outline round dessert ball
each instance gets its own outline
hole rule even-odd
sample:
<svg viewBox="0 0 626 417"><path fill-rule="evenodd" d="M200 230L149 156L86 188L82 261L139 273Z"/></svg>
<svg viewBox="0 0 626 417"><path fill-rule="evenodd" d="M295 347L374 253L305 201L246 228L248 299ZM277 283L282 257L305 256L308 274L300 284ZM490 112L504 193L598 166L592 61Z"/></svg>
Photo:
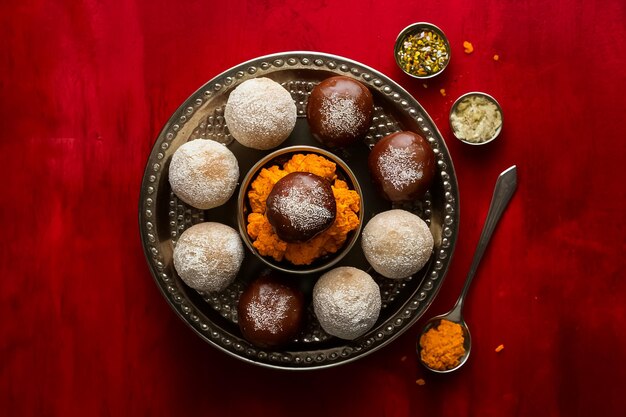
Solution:
<svg viewBox="0 0 626 417"><path fill-rule="evenodd" d="M313 301L314 311L322 328L329 334L344 339L352 340L364 334L373 327L377 320L381 309L381 297L379 287L368 273L353 267L338 267L322 275L315 285L313 291Z"/></svg>
<svg viewBox="0 0 626 417"><path fill-rule="evenodd" d="M373 180L379 192L387 199L393 202L411 201L422 197L429 188L435 173L435 158L433 150L426 140L418 134L407 131L401 131L389 135L378 141L370 153L368 160L369 169Z"/></svg>
<svg viewBox="0 0 626 417"><path fill-rule="evenodd" d="M307 116L311 132L316 139L328 147L344 147L355 143L358 139L366 134L371 122L374 108L372 94L363 84L351 78L343 76L335 76L324 80L313 89L308 100L307 109Z"/></svg>
<svg viewBox="0 0 626 417"><path fill-rule="evenodd" d="M366 258L375 271L388 278L395 278L399 279L409 277L422 269L429 259L433 250L434 240L428 226L420 217L405 210L395 209L376 214L365 226L362 235L362 247Z"/></svg>
<svg viewBox="0 0 626 417"><path fill-rule="evenodd" d="M262 348L273 348L282 346L293 340L301 330L305 315L304 300L303 294L291 283L273 273L265 273L250 283L241 295L238 306L238 318L239 326L245 338L252 343Z"/></svg>
<svg viewBox="0 0 626 417"><path fill-rule="evenodd" d="M181 145L172 156L169 168L169 181L173 191L182 201L196 208L204 210L222 205L231 197L236 187L239 177L239 169L237 160L233 153L224 145L213 140L197 139Z"/></svg>
<svg viewBox="0 0 626 417"><path fill-rule="evenodd" d="M173 255L174 267L181 279L190 287L200 291L221 291L234 281L244 258L244 249L238 232L228 226L213 222L205 222L194 225L183 232L176 244Z"/></svg>
<svg viewBox="0 0 626 417"><path fill-rule="evenodd" d="M267 199L266 205L267 209L266 213L268 221L272 226L278 237L287 242L304 242L310 239L329 228L334 222L336 215L336 203L331 185L328 181L314 174L306 172L293 172L280 179L274 186Z"/></svg>
<svg viewBox="0 0 626 417"><path fill-rule="evenodd" d="M238 142L247 147L262 150L270 149L278 146L289 136L295 126L297 115L296 106L289 92L278 83L268 78L255 78L243 82L231 92L226 104L224 116L230 133Z"/></svg>

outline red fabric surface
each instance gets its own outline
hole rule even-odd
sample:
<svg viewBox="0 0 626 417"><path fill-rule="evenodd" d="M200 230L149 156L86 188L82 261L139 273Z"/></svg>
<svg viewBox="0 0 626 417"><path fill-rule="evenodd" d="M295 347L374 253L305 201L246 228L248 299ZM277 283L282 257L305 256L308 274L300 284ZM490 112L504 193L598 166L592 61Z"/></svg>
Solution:
<svg viewBox="0 0 626 417"><path fill-rule="evenodd" d="M0 4L0 153L4 162L1 222L4 237L0 254L0 407L3 415L189 415L534 416L619 416L624 410L626 331L623 170L626 152L623 129L625 81L626 7L623 1L458 1L402 2L346 1L336 4L301 1L287 5L270 2L62 1L25 0ZM261 369L233 359L202 341L172 311L153 282L144 259L137 226L138 193L145 162L157 134L175 109L199 86L227 68L256 56L290 50L313 50L341 55L364 63L390 76L415 96L435 120L446 139L458 176L461 206L460 232L452 267L438 296L424 318L389 346L357 362L324 371L293 373ZM519 167L519 187L488 248L471 290L465 313L473 335L472 357L460 372L444 376L429 374L416 363L414 341L426 318L450 309L460 290L480 233L497 174L514 163ZM396 34L409 23L428 20L440 26L452 41L453 59L443 75L425 83L408 77L395 67L392 50ZM502 138L486 147L470 147L456 142L446 120L451 103L462 93L478 89L494 95L503 106L505 122ZM463 40L472 41L475 53L463 54Z"/></svg>

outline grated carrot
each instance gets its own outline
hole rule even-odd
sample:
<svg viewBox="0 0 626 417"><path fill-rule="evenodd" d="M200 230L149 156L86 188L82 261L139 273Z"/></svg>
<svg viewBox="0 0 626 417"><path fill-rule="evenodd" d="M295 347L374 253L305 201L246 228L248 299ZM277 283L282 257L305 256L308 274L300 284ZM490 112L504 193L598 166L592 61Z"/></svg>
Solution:
<svg viewBox="0 0 626 417"><path fill-rule="evenodd" d="M465 41L463 42L464 52L467 54L471 54L474 50L474 48L471 42L467 41Z"/></svg>

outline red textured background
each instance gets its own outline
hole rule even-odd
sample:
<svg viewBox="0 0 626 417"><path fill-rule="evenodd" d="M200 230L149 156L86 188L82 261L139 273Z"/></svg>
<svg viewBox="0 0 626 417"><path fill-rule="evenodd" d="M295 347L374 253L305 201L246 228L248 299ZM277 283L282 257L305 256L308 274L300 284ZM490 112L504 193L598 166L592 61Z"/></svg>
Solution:
<svg viewBox="0 0 626 417"><path fill-rule="evenodd" d="M624 197L626 58L626 6L622 0L590 1L343 1L339 5L302 1L287 5L263 1L24 1L0 3L0 155L4 163L0 210L2 237L0 269L0 414L11 416L81 415L432 416L620 416L625 406L626 306ZM342 55L380 70L411 92L434 118L445 137L454 162L460 186L461 216L459 240L450 272L427 317L448 310L459 292L481 229L497 173L514 163L519 167L519 188L491 242L472 288L466 310L474 341L471 360L458 373L442 376L427 373L417 365L413 344L424 319L387 347L359 361L329 370L301 373L266 370L233 359L202 341L177 318L154 284L144 259L137 226L138 193L145 162L158 132L177 107L199 86L225 69L256 56L290 50L313 50ZM453 59L444 75L423 85L396 69L391 51L397 32L414 21L430 21L440 26L452 41ZM505 126L500 141L483 147L469 147L454 141L447 123L448 108L457 96L473 89L493 94L504 107ZM463 54L462 41L474 43L474 54Z"/></svg>

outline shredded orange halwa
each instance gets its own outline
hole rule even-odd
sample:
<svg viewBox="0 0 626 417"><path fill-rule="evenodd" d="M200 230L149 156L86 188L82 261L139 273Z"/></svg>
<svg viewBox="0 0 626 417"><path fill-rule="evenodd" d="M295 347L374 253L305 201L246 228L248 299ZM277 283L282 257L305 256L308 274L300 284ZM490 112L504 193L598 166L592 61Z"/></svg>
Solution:
<svg viewBox="0 0 626 417"><path fill-rule="evenodd" d="M474 50L474 48L471 42L467 41L465 41L463 42L464 52L467 54L471 54Z"/></svg>
<svg viewBox="0 0 626 417"><path fill-rule="evenodd" d="M278 261L285 259L296 265L307 265L323 255L334 253L345 243L348 233L358 227L359 223L358 213L360 209L360 199L356 191L349 189L347 183L337 178L336 169L336 164L323 157L313 154L295 154L281 169L278 165L262 169L256 179L252 182L248 196L250 206L252 211L248 216L247 233L253 240L253 245L262 256L269 256ZM330 182L336 202L336 218L330 228L306 242L300 243L288 243L280 239L274 231L265 214L266 208L266 201L274 185L282 178L292 172L309 172L324 178Z"/></svg>
<svg viewBox="0 0 626 417"><path fill-rule="evenodd" d="M463 332L461 326L457 323L442 319L439 325L431 328L424 334L420 338L421 353L420 355L423 362L431 368L439 370L445 370L453 368L459 364L461 357L465 354Z"/></svg>

